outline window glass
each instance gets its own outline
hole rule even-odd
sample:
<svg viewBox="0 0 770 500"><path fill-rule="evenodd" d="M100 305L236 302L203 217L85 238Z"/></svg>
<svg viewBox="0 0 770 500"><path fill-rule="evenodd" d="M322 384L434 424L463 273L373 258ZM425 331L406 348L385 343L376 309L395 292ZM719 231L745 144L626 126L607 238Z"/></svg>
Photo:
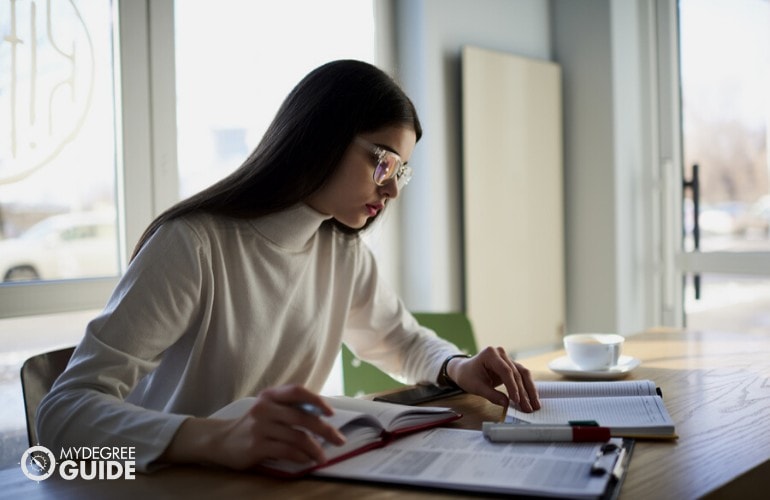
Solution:
<svg viewBox="0 0 770 500"><path fill-rule="evenodd" d="M30 0L0 0L0 281L69 279L117 275L119 262L115 203L116 181L111 2L107 0L37 2Z"/></svg>
<svg viewBox="0 0 770 500"><path fill-rule="evenodd" d="M727 264L742 257L742 252L762 252L770 259L770 166L767 153L770 104L770 4L767 0L679 0L681 54L682 132L686 180L692 180L694 165L698 165L700 194L697 218L700 230L699 252L717 252L718 264ZM770 280L767 276L768 266L753 269L754 273L741 276L716 273L701 273L699 288L693 276L686 277L685 298L686 325L691 328L717 329L767 332L770 328L767 312L770 305ZM696 213L692 190L688 190L684 202L684 249L691 252L695 247L694 233Z"/></svg>
<svg viewBox="0 0 770 500"><path fill-rule="evenodd" d="M372 1L357 0L285 0L272 2L247 0L178 0L175 4L175 27L179 177L181 197L186 197L220 179L236 168L256 146L284 98L302 77L317 66L334 59L350 58L373 62L375 33Z"/></svg>
<svg viewBox="0 0 770 500"><path fill-rule="evenodd" d="M766 0L679 0L683 131L685 178L691 180L693 164L699 165L700 189L700 203L698 219L700 226L700 251L770 251L770 165L767 154L768 124L770 116L770 3ZM693 249L694 204L691 191L687 191L684 204L686 238L685 250Z"/></svg>

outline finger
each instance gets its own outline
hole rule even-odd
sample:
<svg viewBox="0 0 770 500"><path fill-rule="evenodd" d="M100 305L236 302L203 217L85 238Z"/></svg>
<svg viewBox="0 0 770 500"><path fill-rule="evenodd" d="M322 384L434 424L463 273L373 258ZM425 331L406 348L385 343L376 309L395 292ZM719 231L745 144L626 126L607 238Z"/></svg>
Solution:
<svg viewBox="0 0 770 500"><path fill-rule="evenodd" d="M345 438L336 428L328 423L320 417L309 413L297 403L286 405L282 403L274 401L268 401L259 411L258 418L277 426L304 428L312 433L333 444L339 445L344 444Z"/></svg>
<svg viewBox="0 0 770 500"><path fill-rule="evenodd" d="M506 358L513 367L513 372L519 395L519 405L521 410L527 413L539 408L539 401L537 401L537 392L529 370L519 363L514 362L511 358Z"/></svg>
<svg viewBox="0 0 770 500"><path fill-rule="evenodd" d="M517 369L522 376L523 385L533 410L541 409L541 406L538 392L532 376L529 370L519 363L515 363Z"/></svg>
<svg viewBox="0 0 770 500"><path fill-rule="evenodd" d="M267 456L277 459L284 459L300 463L312 462L319 463L324 463L326 459L324 452L319 443L306 432L301 430L284 427L271 430L270 437L266 442L264 452Z"/></svg>
<svg viewBox="0 0 770 500"><path fill-rule="evenodd" d="M285 443L276 441L272 441L264 444L265 455L268 459L279 460L286 460L302 464L309 464L322 463L304 452Z"/></svg>
<svg viewBox="0 0 770 500"><path fill-rule="evenodd" d="M266 409L262 417L283 419L290 424L307 428L330 442L337 444L344 444L344 437L333 427L325 423L314 414L316 410L327 416L333 415L333 408L320 396L299 385L288 385L264 390L259 396L265 399L264 405ZM252 411L256 416L260 409L255 406Z"/></svg>
<svg viewBox="0 0 770 500"><path fill-rule="evenodd" d="M497 368L496 373L500 378L501 381L506 388L509 397L512 402L519 404L521 403L520 385L516 378L518 374L514 365L504 348L498 346L495 350L497 355L496 362L499 363L499 368Z"/></svg>
<svg viewBox="0 0 770 500"><path fill-rule="evenodd" d="M322 414L329 416L333 414L333 409L322 397L299 385L287 385L275 388L267 389L261 393L274 401L289 406L298 406L304 404L308 404L321 410Z"/></svg>
<svg viewBox="0 0 770 500"><path fill-rule="evenodd" d="M343 434L337 429L318 416L310 415L301 410L294 409L295 412L299 412L295 425L304 428L323 439L333 444L340 445L344 444L346 440Z"/></svg>
<svg viewBox="0 0 770 500"><path fill-rule="evenodd" d="M480 383L470 387L470 391L482 397L495 404L502 406L507 407L509 403L509 397L502 392L495 389L490 385L485 383Z"/></svg>
<svg viewBox="0 0 770 500"><path fill-rule="evenodd" d="M527 379L531 379L529 371L520 364L514 362L502 347L498 347L497 352L506 367L505 373L506 377L504 382L508 390L512 400L519 405L522 411L526 412L530 412L535 409L530 399L531 392L527 384Z"/></svg>
<svg viewBox="0 0 770 500"><path fill-rule="evenodd" d="M330 425L318 416L308 414L299 407L303 397L314 396L308 400L324 402L321 398L299 386L285 386L278 388L267 389L261 392L248 414L264 425L304 428L332 444L340 445L345 442L344 436L334 427Z"/></svg>

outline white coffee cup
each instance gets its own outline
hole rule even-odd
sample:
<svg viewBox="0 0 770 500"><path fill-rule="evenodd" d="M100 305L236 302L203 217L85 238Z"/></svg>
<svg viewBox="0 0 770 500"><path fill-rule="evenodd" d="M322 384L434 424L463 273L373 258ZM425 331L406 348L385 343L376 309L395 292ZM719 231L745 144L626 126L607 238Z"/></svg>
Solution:
<svg viewBox="0 0 770 500"><path fill-rule="evenodd" d="M565 336L563 340L565 349L570 360L582 370L606 370L618 364L624 340L623 336L615 334L597 333L578 333Z"/></svg>

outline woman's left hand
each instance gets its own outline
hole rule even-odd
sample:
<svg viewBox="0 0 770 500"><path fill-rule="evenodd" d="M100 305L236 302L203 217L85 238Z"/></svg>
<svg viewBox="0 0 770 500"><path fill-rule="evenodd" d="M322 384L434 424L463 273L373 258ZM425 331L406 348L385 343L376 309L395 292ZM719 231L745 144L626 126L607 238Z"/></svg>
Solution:
<svg viewBox="0 0 770 500"><path fill-rule="evenodd" d="M523 412L531 412L540 408L540 402L534 382L528 369L511 359L502 347L487 347L471 358L455 358L449 361L447 368L447 373L452 380L465 391L479 395L496 404L507 407L510 402L517 403ZM508 395L494 388L504 384Z"/></svg>

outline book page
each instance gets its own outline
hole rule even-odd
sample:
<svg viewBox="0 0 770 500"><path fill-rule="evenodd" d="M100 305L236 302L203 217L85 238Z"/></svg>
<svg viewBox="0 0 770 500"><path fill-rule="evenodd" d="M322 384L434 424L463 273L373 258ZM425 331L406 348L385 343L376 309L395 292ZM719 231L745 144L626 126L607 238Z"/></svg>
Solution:
<svg viewBox="0 0 770 500"><path fill-rule="evenodd" d="M386 447L370 451L312 473L317 475L475 491L527 494L545 494L553 496L576 498L592 498L600 496L607 486L609 475L591 475L591 468L602 443L491 443L478 431L436 428L428 431L408 436L392 442Z"/></svg>
<svg viewBox="0 0 770 500"><path fill-rule="evenodd" d="M409 406L377 401L346 397L325 397L326 402L335 409L365 413L372 416L378 420L386 430L390 431L435 421L442 420L456 413L449 408L437 407Z"/></svg>
<svg viewBox="0 0 770 500"><path fill-rule="evenodd" d="M655 384L650 380L634 380L630 381L619 381L563 382L541 381L535 382L540 398L590 397L613 396L632 396L649 395L653 396L657 394Z"/></svg>
<svg viewBox="0 0 770 500"><path fill-rule="evenodd" d="M335 411L333 416L323 418L332 425L339 429L356 420L355 424L368 425L390 431L441 420L457 414L452 409L441 407L416 407L340 396L323 398ZM232 419L242 417L252 406L257 398L251 397L246 397L229 404L212 414L210 418Z"/></svg>
<svg viewBox="0 0 770 500"><path fill-rule="evenodd" d="M601 426L619 430L624 429L638 431L657 429L666 434L673 433L674 425L660 397L654 396L623 396L612 398L603 397L591 398L541 399L542 409L532 413L524 413L513 407L509 407L506 418L505 423L536 424L558 424L567 425L571 421L594 420Z"/></svg>
<svg viewBox="0 0 770 500"><path fill-rule="evenodd" d="M384 428L377 417L350 408L335 408L334 414L331 417L323 416L321 418L336 428L344 431L345 428L351 424L362 426L368 426L374 428L378 436ZM256 398L252 397L245 397L229 404L212 414L209 418L230 419L240 418L247 413L250 408L254 405ZM325 398L330 403L338 400L332 398Z"/></svg>

